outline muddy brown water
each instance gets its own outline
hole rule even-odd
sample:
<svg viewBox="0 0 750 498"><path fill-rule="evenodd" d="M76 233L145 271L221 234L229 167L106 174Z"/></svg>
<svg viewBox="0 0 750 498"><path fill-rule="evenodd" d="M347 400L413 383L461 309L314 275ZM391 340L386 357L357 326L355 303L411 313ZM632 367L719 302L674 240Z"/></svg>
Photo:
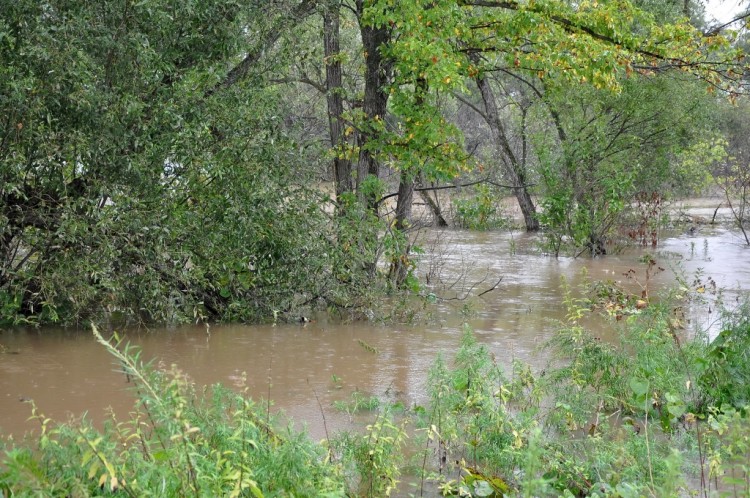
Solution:
<svg viewBox="0 0 750 498"><path fill-rule="evenodd" d="M274 326L200 325L163 329L124 331L128 341L142 348L142 356L161 365L177 365L200 385L219 383L239 387L245 373L250 394L257 400L271 398L273 412L283 411L300 426L306 426L315 440L325 437L324 417L330 432L353 425L349 415L333 407L334 402L348 400L354 390L409 406L426 402L426 374L440 352L450 359L459 344L463 322L469 322L478 337L504 365L516 357L542 369L548 358L538 347L553 335L565 313L562 295L561 276L574 287L586 279L619 281L634 291L645 283L644 265L638 262L646 250L633 247L616 255L595 259L552 258L539 253L536 237L517 233L483 233L449 230L422 232L422 244L426 251L419 268L420 278L430 277L430 288L439 299L428 305L414 324L336 323L319 314L314 322L305 325L287 324ZM0 333L0 434L19 436L39 425L29 420L31 405L23 401L33 399L40 411L58 421L85 413L96 422L104 419L109 406L122 417L133 405L131 385L88 331L45 329L4 329ZM695 234L675 233L662 239L657 250L647 249L665 269L648 282L652 292L676 283L675 271L692 284L697 276L703 280L710 276L722 290L721 299L730 306L750 290L750 252L737 234L722 228L701 227ZM689 330L716 329L715 296L711 296L708 305L695 307L689 312ZM635 268L638 282L622 275ZM495 289L477 297L497 284Z"/></svg>

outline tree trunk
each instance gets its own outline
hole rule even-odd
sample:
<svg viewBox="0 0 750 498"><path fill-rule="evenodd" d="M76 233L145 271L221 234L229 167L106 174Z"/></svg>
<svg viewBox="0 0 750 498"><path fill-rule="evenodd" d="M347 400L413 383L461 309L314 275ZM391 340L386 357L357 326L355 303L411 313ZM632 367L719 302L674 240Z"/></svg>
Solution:
<svg viewBox="0 0 750 498"><path fill-rule="evenodd" d="M385 120L389 95L386 88L391 72L392 62L381 53L380 49L386 45L390 38L389 32L384 26L377 27L361 24L361 18L364 9L363 0L357 0L357 12L360 23L360 29L365 59L365 82L363 109L365 123L358 135L358 143L360 150L358 161L356 186L361 199L363 199L371 209L377 210L376 197L371 193L364 193L359 189L367 175L379 177L379 164L372 147L368 147L377 136L377 123Z"/></svg>
<svg viewBox="0 0 750 498"><path fill-rule="evenodd" d="M352 178L351 161L343 156L342 147L344 143L343 98L342 73L341 63L339 58L340 50L339 38L340 4L339 0L332 0L323 13L324 35L324 53L326 69L326 94L331 145L334 151L333 167L336 195L338 200L342 194L353 192Z"/></svg>
<svg viewBox="0 0 750 498"><path fill-rule="evenodd" d="M389 271L389 277L396 287L402 287L408 275L411 264L409 257L411 246L407 232L412 212L412 207L415 184L415 174L408 171L401 171L398 194L394 227L397 249L394 254ZM415 86L415 97L417 105L423 105L429 89L426 79L419 78Z"/></svg>
<svg viewBox="0 0 750 498"><path fill-rule="evenodd" d="M402 171L400 175L400 180L398 192L395 221L393 227L396 232L397 249L394 254L389 271L389 277L396 287L401 287L407 277L410 265L409 256L411 245L408 236L407 231L412 212L412 208L414 188L414 181L413 176L408 173Z"/></svg>
<svg viewBox="0 0 750 498"><path fill-rule="evenodd" d="M424 190L420 190L419 193L422 198L430 209L433 215L435 225L439 227L446 227L449 225L442 213L441 207L438 201L434 200L429 194L429 192Z"/></svg>
<svg viewBox="0 0 750 498"><path fill-rule="evenodd" d="M481 93L485 109L487 121L490 127L494 143L499 153L503 154L504 172L509 182L513 187L513 191L523 215L527 231L537 231L540 227L536 214L536 209L526 184L526 176L525 165L518 160L509 142L500 117L495 98L488 79L482 75L476 77L476 83Z"/></svg>

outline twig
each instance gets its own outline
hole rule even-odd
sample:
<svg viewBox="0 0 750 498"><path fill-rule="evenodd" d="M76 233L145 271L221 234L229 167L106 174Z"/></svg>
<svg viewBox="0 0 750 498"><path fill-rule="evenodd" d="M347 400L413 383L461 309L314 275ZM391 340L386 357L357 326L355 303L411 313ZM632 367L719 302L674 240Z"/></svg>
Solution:
<svg viewBox="0 0 750 498"><path fill-rule="evenodd" d="M324 410L316 390L310 385L309 378L307 378L306 381L308 385L311 389L313 393L320 410L321 415L325 434L328 445L328 449L329 457L332 462L334 457L331 443L325 415Z"/></svg>
<svg viewBox="0 0 750 498"><path fill-rule="evenodd" d="M723 200L716 208L714 211L711 222L711 224L712 226L715 222L716 217L719 209L720 209L723 204Z"/></svg>
<svg viewBox="0 0 750 498"><path fill-rule="evenodd" d="M271 394L272 370L273 348L273 341L272 343L271 354L269 355L268 380L268 388L266 404L266 424L267 434L270 438L270 412Z"/></svg>
<svg viewBox="0 0 750 498"><path fill-rule="evenodd" d="M477 295L477 297L480 297L496 289L499 285L503 279L503 277L500 277L498 281L490 288L484 291Z"/></svg>

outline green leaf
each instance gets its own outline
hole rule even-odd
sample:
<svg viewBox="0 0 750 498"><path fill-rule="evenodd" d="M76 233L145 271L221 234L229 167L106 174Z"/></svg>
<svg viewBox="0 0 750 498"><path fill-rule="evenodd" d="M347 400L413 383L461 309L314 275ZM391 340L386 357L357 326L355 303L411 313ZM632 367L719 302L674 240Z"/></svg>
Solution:
<svg viewBox="0 0 750 498"><path fill-rule="evenodd" d="M480 497L486 497L493 496L495 491L491 485L487 481L483 480L477 480L473 482L474 491L474 495Z"/></svg>
<svg viewBox="0 0 750 498"><path fill-rule="evenodd" d="M639 379L634 377L630 379L629 385L631 389L635 395L639 398L645 396L649 389L649 383L647 380Z"/></svg>

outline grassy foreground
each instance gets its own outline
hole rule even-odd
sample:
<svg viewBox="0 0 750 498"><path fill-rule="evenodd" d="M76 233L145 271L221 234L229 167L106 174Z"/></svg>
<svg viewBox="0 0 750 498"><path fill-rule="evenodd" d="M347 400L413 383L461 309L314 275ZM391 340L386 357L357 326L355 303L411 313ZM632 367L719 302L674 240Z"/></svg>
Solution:
<svg viewBox="0 0 750 498"><path fill-rule="evenodd" d="M596 285L586 299L567 298L569 317L548 347L555 358L553 365L538 374L518 361L506 373L467 326L454 359L437 358L429 374L429 401L425 406L401 407L375 401L360 405L372 411L373 422L361 431L338 434L321 444L279 422L245 394L219 386L199 390L180 370L161 371L142 363L137 350L93 333L136 385L137 401L127 420L110 419L100 431L87 422L58 424L33 411L42 429L19 445L5 441L0 464L0 496L389 496L615 496L750 496L750 422L747 417L750 387L750 312L746 306L726 315L720 335L710 343L701 337L685 340L677 301L687 296L675 294L647 304ZM620 340L615 343L600 342L581 323L592 308L615 313L611 324Z"/></svg>

